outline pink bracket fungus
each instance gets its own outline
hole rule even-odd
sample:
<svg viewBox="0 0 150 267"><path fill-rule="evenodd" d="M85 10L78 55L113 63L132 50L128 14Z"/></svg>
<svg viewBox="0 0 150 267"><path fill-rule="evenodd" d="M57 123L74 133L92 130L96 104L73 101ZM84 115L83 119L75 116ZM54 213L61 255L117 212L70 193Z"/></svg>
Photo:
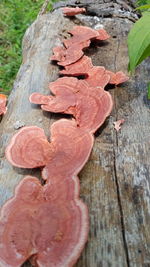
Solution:
<svg viewBox="0 0 150 267"><path fill-rule="evenodd" d="M79 198L80 189L79 180L77 176L87 161L92 150L94 139L93 134L103 123L112 110L113 102L110 93L104 90L105 87L108 83L117 85L128 80L128 78L122 71L115 73L107 70L101 66L93 66L91 59L84 55L83 49L89 47L92 40L104 41L110 37L104 29L95 30L84 26L76 26L68 32L72 35L71 38L63 41L63 46L58 46L53 49L53 55L50 60L56 60L58 65L64 66L64 69L59 72L62 74L76 76L84 75L84 80L78 79L74 77L64 77L50 83L49 87L52 94L47 96L37 93L33 93L30 97L30 102L36 104L40 104L42 109L48 111L57 113L70 114L75 118L71 120L62 119L52 124L50 130L51 134L49 143L43 129L34 126L24 127L13 136L6 150L6 157L10 163L14 166L22 168L40 168L42 173L42 177L45 182L43 186L36 177L28 176L24 177L16 188L14 197L7 201L2 208L0 215L0 267L19 267L28 259L33 266L42 267L47 267L51 266L60 267L70 267L75 264L87 240L89 224L87 207ZM85 8L63 8L64 15L73 16L85 11ZM6 98L0 94L0 114L6 113ZM115 129L118 131L124 120L114 121Z"/></svg>
<svg viewBox="0 0 150 267"><path fill-rule="evenodd" d="M59 47L59 46L54 48L53 50L54 54L50 59L53 60L58 61L58 65L66 66L71 64L79 60L83 55L84 54L82 50L84 47L88 47L90 43L88 40L87 42L83 44L83 43L77 47L75 46L74 45L69 48Z"/></svg>
<svg viewBox="0 0 150 267"><path fill-rule="evenodd" d="M105 72L105 68L101 66L92 66L94 67L90 69L87 73L87 77L85 79L87 83L91 86L95 87L99 87L103 88L109 83L110 79L110 75Z"/></svg>
<svg viewBox="0 0 150 267"><path fill-rule="evenodd" d="M1 211L0 216L0 266L3 267L9 266L14 267L20 267L28 258L34 266L43 267L55 266L57 267L66 266L70 267L74 265L81 253L87 239L89 225L88 220L89 222L87 207L79 198L79 182L76 176L71 177L58 175L43 186L36 177L27 176L20 182L15 191L15 196L6 202Z"/></svg>
<svg viewBox="0 0 150 267"><path fill-rule="evenodd" d="M67 16L74 16L78 14L81 14L86 12L86 9L85 8L81 8L77 7L73 8L66 7L62 9L64 15Z"/></svg>
<svg viewBox="0 0 150 267"><path fill-rule="evenodd" d="M67 39L63 41L64 44L66 48L70 48L69 47L75 44L77 45L86 41L90 41L88 40L94 39L99 36L99 32L96 30L94 30L88 27L84 26L74 26L72 30L68 31L71 35L74 35L69 39Z"/></svg>
<svg viewBox="0 0 150 267"><path fill-rule="evenodd" d="M24 127L16 134L12 138L10 143L6 149L6 157L9 162L13 165L17 167L25 168L29 168L44 167L42 173L44 180L49 179L49 177L54 177L55 175L60 173L66 175L68 174L73 175L77 175L82 168L89 157L93 144L93 135L83 129L77 127L75 120L70 120L62 119L52 124L51 129L51 142L49 143L44 133L43 129L36 127L37 126Z"/></svg>
<svg viewBox="0 0 150 267"><path fill-rule="evenodd" d="M77 260L81 253L87 239L89 225L88 213L86 205L79 199L79 181L77 175L88 159L92 148L94 139L92 134L84 130L77 127L75 120L69 120L63 119L54 123L51 127L51 142L49 143L42 129L35 126L27 127L22 128L12 139L6 150L6 156L8 160L12 165L23 168L30 168L43 167L42 173L42 177L46 182L44 186L41 185L37 178L29 176L25 177L16 188L14 197L9 200L3 207L1 211L0 222L0 241L2 245L0 247L0 263L2 267L7 266L17 267L22 265L28 258L32 264L41 267L49 267L49 263L57 267L64 266L71 267Z"/></svg>
<svg viewBox="0 0 150 267"><path fill-rule="evenodd" d="M129 80L129 77L127 76L121 71L114 73L110 71L106 70L106 72L109 76L110 74L110 79L109 83L112 84L113 84L117 85L125 82Z"/></svg>
<svg viewBox="0 0 150 267"><path fill-rule="evenodd" d="M83 56L81 59L74 63L69 65L70 66L65 66L65 70L61 70L60 73L61 74L69 76L78 76L83 75L85 76L84 80L91 86L93 87L97 87L106 88L104 87L108 84L113 84L117 85L122 83L128 80L130 78L127 76L122 72L121 71L114 73L105 69L104 67L100 66L93 66L92 62L90 58L86 56Z"/></svg>
<svg viewBox="0 0 150 267"><path fill-rule="evenodd" d="M60 71L59 73L64 75L73 76L87 75L87 73L92 67L93 69L93 65L91 59L92 58L88 58L90 57L84 55L83 57L76 62L67 66L65 66L65 69Z"/></svg>
<svg viewBox="0 0 150 267"><path fill-rule="evenodd" d="M87 77L85 79L88 83L89 85L97 87L101 87L103 88L108 84L113 84L117 85L122 83L128 80L130 78L127 76L122 72L121 71L114 73L105 69L104 67L100 66L93 66L93 68L89 69L89 71L87 73Z"/></svg>
<svg viewBox="0 0 150 267"><path fill-rule="evenodd" d="M0 115L5 114L7 110L6 104L7 100L7 98L4 94L0 94Z"/></svg>
<svg viewBox="0 0 150 267"><path fill-rule="evenodd" d="M58 79L54 82L50 83L50 88L54 96L44 96L38 93L33 93L30 97L30 102L37 104L41 104L41 108L46 111L64 113L73 115L76 120L78 125L81 129L85 129L90 132L93 133L103 124L106 118L110 113L112 109L113 103L111 95L107 92L102 89L98 89L94 87L89 86L86 81L71 77L64 77Z"/></svg>
<svg viewBox="0 0 150 267"><path fill-rule="evenodd" d="M58 61L58 65L66 66L74 63L78 61L84 54L82 50L88 47L89 47L91 40L105 40L109 38L109 36L106 31L102 29L96 30L94 30L88 27L84 26L74 26L72 30L69 31L70 34L72 34L72 37L63 41L65 47L55 47L53 50L54 55L49 59Z"/></svg>
<svg viewBox="0 0 150 267"><path fill-rule="evenodd" d="M78 45L79 44L86 41L93 40L99 40L103 41L109 39L107 38L111 38L110 37L107 32L103 29L101 29L95 30L89 27L83 26L74 26L72 30L69 31L69 32L72 36L71 38L63 41L64 44L66 48L67 48L73 45L74 44Z"/></svg>
<svg viewBox="0 0 150 267"><path fill-rule="evenodd" d="M95 38L97 40L104 41L110 38L110 35L105 31L107 30L102 29L98 29L97 31L99 34L100 35Z"/></svg>

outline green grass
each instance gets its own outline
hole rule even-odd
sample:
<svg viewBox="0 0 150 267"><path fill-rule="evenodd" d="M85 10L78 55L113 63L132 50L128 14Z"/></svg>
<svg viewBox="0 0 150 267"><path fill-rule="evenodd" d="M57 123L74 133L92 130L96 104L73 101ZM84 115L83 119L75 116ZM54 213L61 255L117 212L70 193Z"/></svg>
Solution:
<svg viewBox="0 0 150 267"><path fill-rule="evenodd" d="M21 63L22 59L22 53L21 48L22 38L26 30L35 19L44 1L45 0L0 0L0 58L0 91L3 92L8 93L11 91L13 84L15 78ZM53 0L54 3L57 0ZM50 4L48 8L51 8Z"/></svg>

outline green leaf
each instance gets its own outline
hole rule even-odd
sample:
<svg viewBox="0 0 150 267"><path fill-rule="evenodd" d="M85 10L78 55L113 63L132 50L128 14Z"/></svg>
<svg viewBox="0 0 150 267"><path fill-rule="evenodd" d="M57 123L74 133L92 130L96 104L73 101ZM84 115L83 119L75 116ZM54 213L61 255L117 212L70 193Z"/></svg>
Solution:
<svg viewBox="0 0 150 267"><path fill-rule="evenodd" d="M150 101L150 81L148 84L148 98Z"/></svg>
<svg viewBox="0 0 150 267"><path fill-rule="evenodd" d="M138 10L149 9L150 8L150 4L146 4L148 5L143 5L139 7L138 7L134 10Z"/></svg>
<svg viewBox="0 0 150 267"><path fill-rule="evenodd" d="M150 56L150 44L145 50L138 62L137 65L138 65L149 56Z"/></svg>
<svg viewBox="0 0 150 267"><path fill-rule="evenodd" d="M150 48L149 50L150 42L150 12L144 12L144 14L134 25L130 31L128 37L128 43L129 63L129 71L133 71L139 63L143 62L141 61L143 60L149 56L150 56Z"/></svg>

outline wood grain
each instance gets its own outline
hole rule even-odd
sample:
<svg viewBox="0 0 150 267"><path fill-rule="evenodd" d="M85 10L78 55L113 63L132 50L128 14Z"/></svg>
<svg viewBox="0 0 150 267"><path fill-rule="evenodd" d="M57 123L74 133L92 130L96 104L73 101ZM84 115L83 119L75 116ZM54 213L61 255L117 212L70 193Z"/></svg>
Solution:
<svg viewBox="0 0 150 267"><path fill-rule="evenodd" d="M69 7L76 7L74 6L85 7L86 9L86 13L89 15L95 15L99 17L116 17L127 18L132 21L136 21L138 18L138 17L135 11L135 4L136 0L129 0L131 1L125 0L126 1L120 0L113 0L115 1L107 0L68 0L66 1L61 1L54 3L53 7L56 9L62 7L68 6Z"/></svg>
<svg viewBox="0 0 150 267"><path fill-rule="evenodd" d="M131 80L119 87L110 90L114 100L114 108L112 114L101 128L96 134L95 144L89 160L80 174L81 186L81 196L87 204L89 208L90 222L90 230L88 242L76 266L77 267L142 267L140 266L148 267L150 263L148 250L149 238L148 208L149 200L149 179L150 137L150 104L146 97L146 83L149 78L150 67L149 60L137 70L136 75ZM62 117L61 115L55 115L43 112L36 106L29 103L28 98L31 93L37 91L45 94L49 94L48 87L49 81L54 81L58 76L58 67L50 63L49 58L52 53L52 48L56 45L60 44L61 40L67 35L67 29L72 27L74 24L90 26L97 29L102 23L112 37L110 41L98 46L93 45L87 50L86 54L92 57L92 60L95 65L104 65L108 69L114 71L122 70L126 72L128 60L127 53L127 34L132 24L131 20L119 18L102 18L80 15L75 19L70 19L64 18L58 9L51 14L47 14L39 17L27 31L23 43L23 62L20 69L12 92L9 98L8 111L4 117L0 125L0 203L1 205L13 195L14 189L24 175L29 174L40 176L38 170L24 170L12 167L5 158L4 151L11 137L18 131L14 128L25 125L36 125L43 128L48 136L50 125L53 121ZM124 117L125 121L120 132L116 133L113 127L113 121ZM28 263L25 263L23 267L32 266Z"/></svg>

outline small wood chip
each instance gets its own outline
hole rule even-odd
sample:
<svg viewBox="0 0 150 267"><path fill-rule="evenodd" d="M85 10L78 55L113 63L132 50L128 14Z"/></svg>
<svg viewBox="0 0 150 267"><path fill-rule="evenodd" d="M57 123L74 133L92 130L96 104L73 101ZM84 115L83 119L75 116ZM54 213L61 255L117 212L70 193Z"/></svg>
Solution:
<svg viewBox="0 0 150 267"><path fill-rule="evenodd" d="M126 121L124 119L120 119L120 120L113 122L114 126L114 130L115 128L117 132L121 129L121 125Z"/></svg>

